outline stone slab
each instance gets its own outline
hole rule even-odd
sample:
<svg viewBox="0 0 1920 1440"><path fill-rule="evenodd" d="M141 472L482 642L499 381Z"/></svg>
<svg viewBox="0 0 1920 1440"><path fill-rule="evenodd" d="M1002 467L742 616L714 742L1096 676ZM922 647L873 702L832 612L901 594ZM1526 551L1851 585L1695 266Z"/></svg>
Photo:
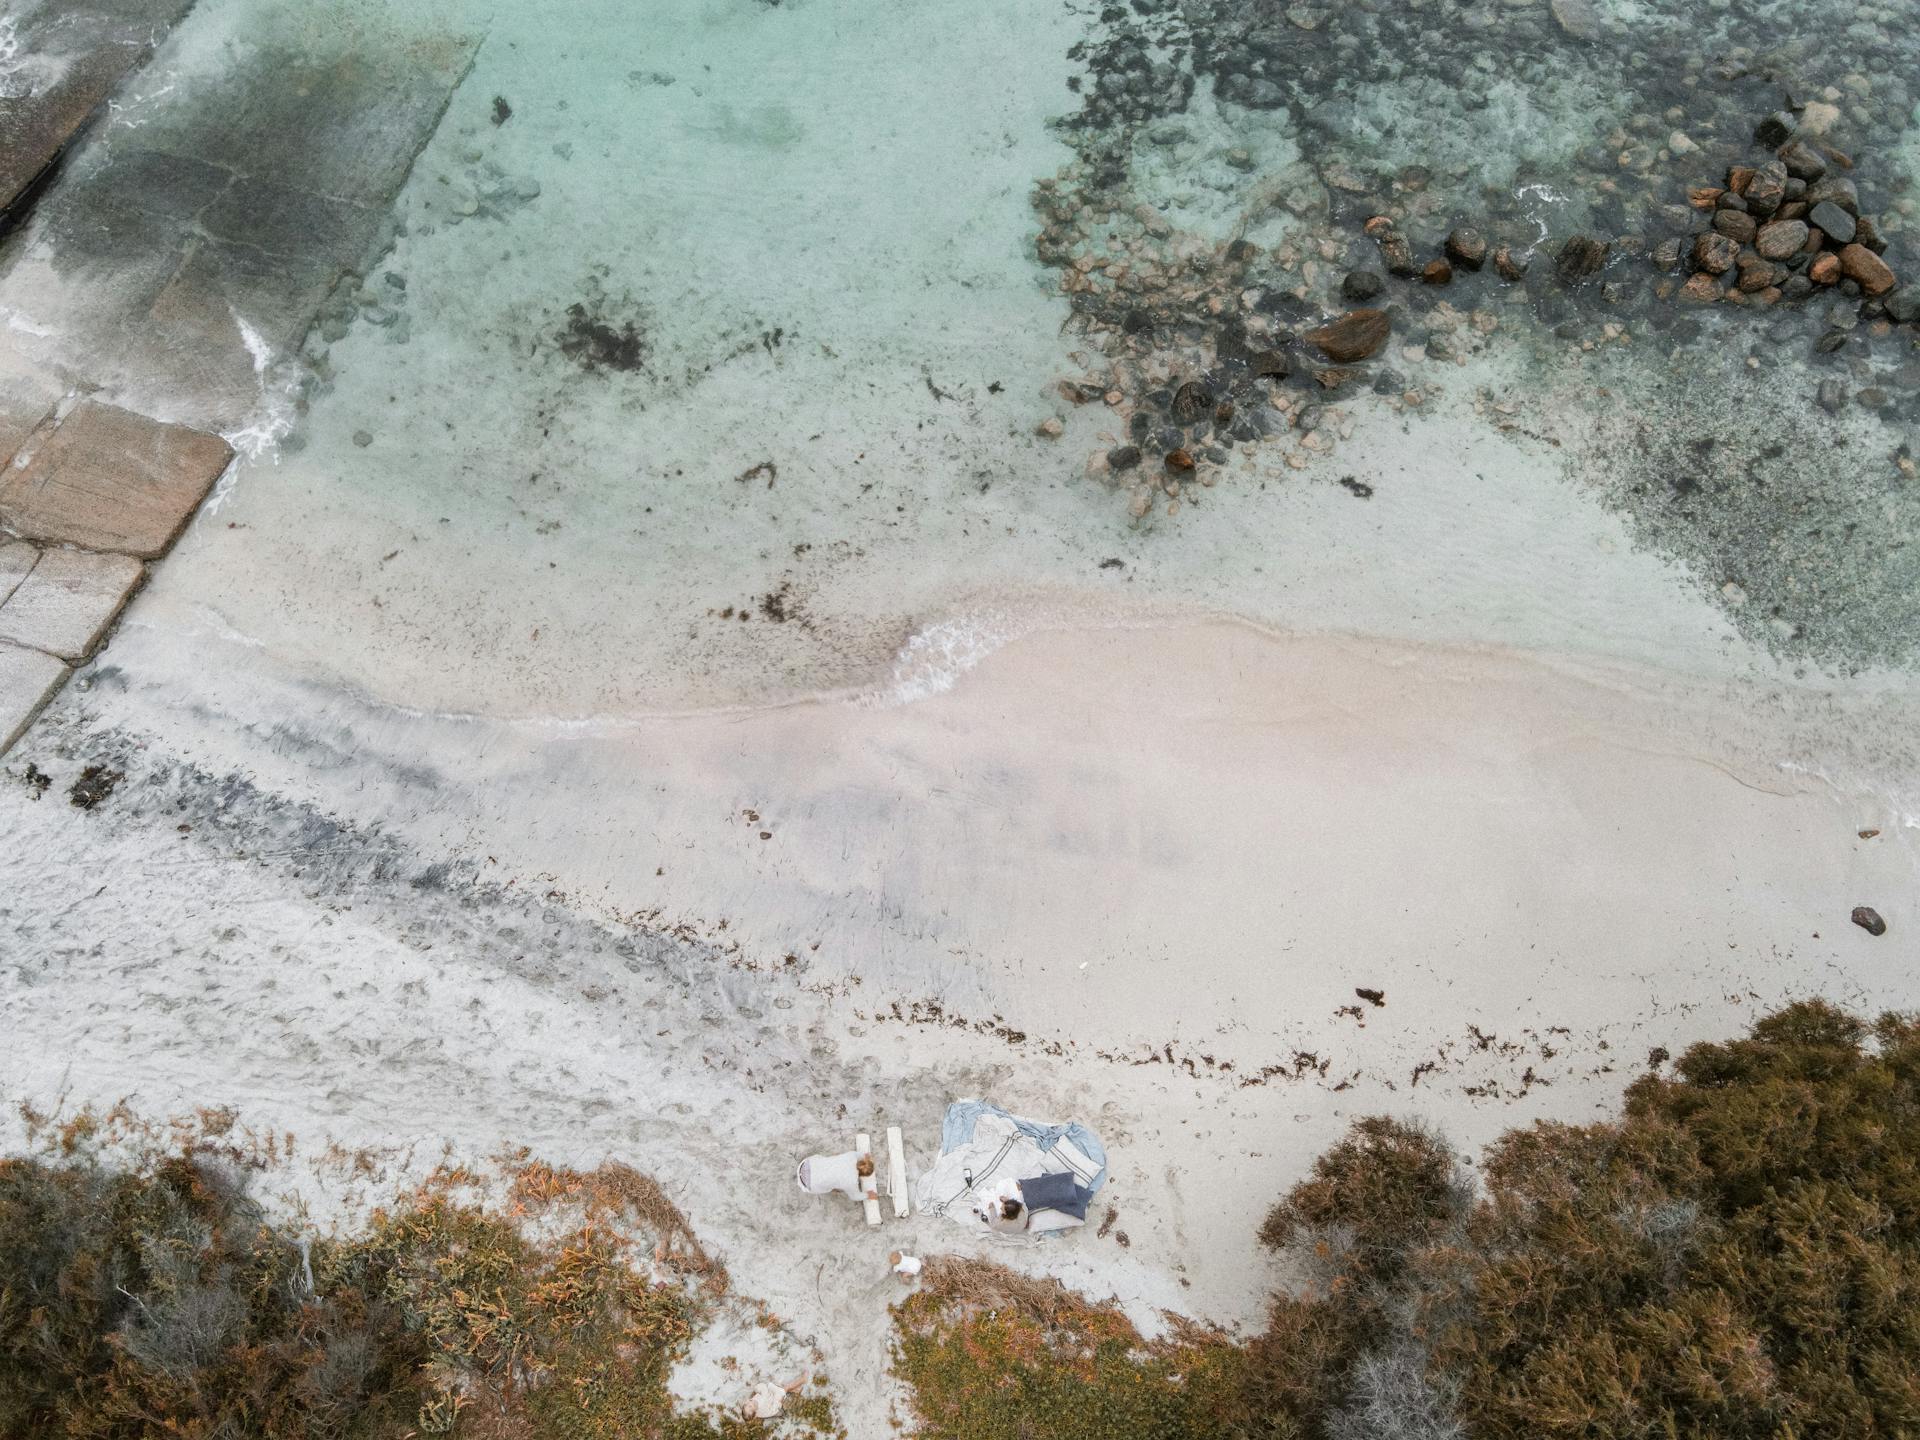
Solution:
<svg viewBox="0 0 1920 1440"><path fill-rule="evenodd" d="M0 96L0 212L9 208L27 191L107 99L125 74L144 57L143 45L108 41L76 55L50 58L48 82L42 87L28 86L26 94Z"/></svg>
<svg viewBox="0 0 1920 1440"><path fill-rule="evenodd" d="M73 663L89 655L145 574L142 562L128 556L62 548L43 551L37 563L0 606L0 640L40 650Z"/></svg>
<svg viewBox="0 0 1920 1440"><path fill-rule="evenodd" d="M0 537L0 607L4 607L8 599L37 564L41 551L27 542Z"/></svg>
<svg viewBox="0 0 1920 1440"><path fill-rule="evenodd" d="M17 403L0 390L0 470L4 469L28 438L53 412L53 404Z"/></svg>
<svg viewBox="0 0 1920 1440"><path fill-rule="evenodd" d="M68 676L68 668L63 661L39 651L0 642L0 755L12 746Z"/></svg>
<svg viewBox="0 0 1920 1440"><path fill-rule="evenodd" d="M157 421L92 400L77 407L35 450L24 467L0 476L0 524L20 536L50 544L69 544L152 559L165 553L230 460L233 452L220 437Z"/></svg>

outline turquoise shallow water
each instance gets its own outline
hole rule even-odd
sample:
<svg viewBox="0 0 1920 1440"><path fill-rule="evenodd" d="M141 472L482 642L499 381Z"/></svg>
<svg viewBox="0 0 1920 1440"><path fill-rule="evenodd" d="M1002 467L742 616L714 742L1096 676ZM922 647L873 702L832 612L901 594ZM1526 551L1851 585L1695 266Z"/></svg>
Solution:
<svg viewBox="0 0 1920 1440"><path fill-rule="evenodd" d="M1888 326L1878 300L1827 288L1773 304L1685 306L1672 293L1689 269L1655 263L1660 244L1706 227L1688 192L1767 157L1755 124L1784 105L1806 142L1852 179L1896 270L1910 269L1913 17L1901 7L1382 4L1346 6L902 7L740 3L454 12L484 40L443 124L400 196L396 245L305 347L320 372L288 437L349 501L462 528L472 554L501 555L577 626L604 582L679 627L712 672L771 667L713 619L787 609L812 621L777 681L840 680L897 646L939 598L1112 579L1089 568L1120 557L1155 596L1295 623L1307 607L1266 564L1307 491L1387 501L1396 463L1416 472L1479 445L1514 479L1541 545L1566 510L1597 504L1626 522L1632 545L1675 563L1751 646L1841 666L1905 662L1916 624L1908 424L1920 377L1910 325ZM1355 269L1383 276L1393 338L1329 390L1324 359L1297 337L1353 302L1341 283ZM1461 267L1445 288L1393 277L1362 222L1387 214L1422 264L1463 224L1530 267L1519 281ZM1509 585L1555 587L1459 493L1411 502L1456 536L1463 569L1511 567ZM1567 285L1552 261L1576 233L1611 246L1598 274ZM1477 638L1552 643L1550 613L1505 633L1491 620ZM1458 586L1422 602L1473 611L1477 597ZM1343 517L1357 552L1372 517L1357 503ZM1290 374L1261 375L1249 355L1282 354ZM1198 471L1167 473L1161 456L1193 452ZM1195 416L1175 412L1184 384L1205 394ZM1119 470L1107 458L1132 443L1145 460ZM1622 574L1621 607L1645 603Z"/></svg>
<svg viewBox="0 0 1920 1440"><path fill-rule="evenodd" d="M75 168L81 177L144 145L229 165L257 110L333 95L380 114L384 86L425 117L401 154L371 127L289 140L281 171L363 208L371 246L311 325L238 298L222 390L182 364L177 397L128 361L134 393L232 432L250 454L175 582L263 642L402 704L569 715L788 696L870 682L938 625L962 623L961 655L1048 618L1224 611L1273 625L1581 653L1712 670L1749 663L1904 669L1920 626L1911 420L1920 382L1911 297L1815 283L1811 254L1777 267L1750 251L1711 306L1684 300L1695 236L1716 222L1710 193L1794 140L1798 187L1838 183L1896 276L1913 272L1915 17L1904 7L1545 0L1268 6L1209 0L1107 6L704 0L652 5L205 1L176 29ZM56 333L84 304L117 222L105 204L29 251L0 295L20 333ZM1359 305L1383 311L1386 340L1345 364L1307 337ZM1456 228L1475 232L1444 285L1393 272L1435 263Z"/></svg>

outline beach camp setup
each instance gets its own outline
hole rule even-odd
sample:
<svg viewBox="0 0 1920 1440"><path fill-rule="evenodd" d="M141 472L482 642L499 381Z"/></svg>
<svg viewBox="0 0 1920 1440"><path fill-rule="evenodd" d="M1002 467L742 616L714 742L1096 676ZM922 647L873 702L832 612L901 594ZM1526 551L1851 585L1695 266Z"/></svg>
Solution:
<svg viewBox="0 0 1920 1440"><path fill-rule="evenodd" d="M1019 1232L1048 1235L1084 1225L1088 1207L1107 1177L1107 1156L1099 1137L1079 1122L1048 1123L1017 1116L983 1099L954 1101L945 1112L938 1158L919 1177L909 1201L901 1130L888 1127L885 1192L896 1218L907 1218L914 1203L922 1213L941 1216L973 1230L988 1231L1005 1228L994 1223L995 1207L1010 1197L1019 1198ZM841 1194L860 1201L870 1227L882 1224L880 1171L867 1134L857 1134L854 1149L840 1154L809 1156L799 1164L797 1178L800 1191L813 1195Z"/></svg>

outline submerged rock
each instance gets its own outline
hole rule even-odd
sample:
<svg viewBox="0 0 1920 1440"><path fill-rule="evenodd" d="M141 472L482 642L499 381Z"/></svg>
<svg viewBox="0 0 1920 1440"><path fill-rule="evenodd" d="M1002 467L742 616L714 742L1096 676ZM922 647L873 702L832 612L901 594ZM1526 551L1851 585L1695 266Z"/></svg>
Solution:
<svg viewBox="0 0 1920 1440"><path fill-rule="evenodd" d="M1555 20L1568 35L1581 40L1596 40L1601 34L1600 15L1594 0L1551 0L1550 9Z"/></svg>
<svg viewBox="0 0 1920 1440"><path fill-rule="evenodd" d="M1381 294L1385 287L1385 279L1375 271L1357 270L1345 275L1342 284L1342 294L1348 299L1358 301L1370 300Z"/></svg>
<svg viewBox="0 0 1920 1440"><path fill-rule="evenodd" d="M1610 244L1585 235L1574 235L1565 242L1556 258L1556 272L1563 283L1573 284L1588 278L1597 273L1605 265L1610 249Z"/></svg>
<svg viewBox="0 0 1920 1440"><path fill-rule="evenodd" d="M1488 245L1484 236L1478 231L1470 227L1457 227L1446 238L1444 246L1446 254L1451 261L1470 270L1477 271L1481 269L1487 257Z"/></svg>
<svg viewBox="0 0 1920 1440"><path fill-rule="evenodd" d="M1786 111L1777 111L1767 116L1755 127L1754 138L1758 143L1769 148L1776 148L1785 144L1793 137L1798 123L1793 115Z"/></svg>
<svg viewBox="0 0 1920 1440"><path fill-rule="evenodd" d="M1496 272L1501 278L1510 282L1517 282L1524 279L1528 271L1530 263L1528 257L1518 254L1506 246L1501 246L1494 253L1493 259Z"/></svg>
<svg viewBox="0 0 1920 1440"><path fill-rule="evenodd" d="M1896 283L1895 275L1882 259L1863 246L1856 243L1847 245L1840 250L1838 258L1841 272L1845 277L1858 283L1865 294L1871 296L1881 296L1892 290Z"/></svg>
<svg viewBox="0 0 1920 1440"><path fill-rule="evenodd" d="M1374 354L1386 342L1391 330L1391 323L1386 313L1376 309L1360 309L1349 312L1326 325L1307 333L1304 338L1331 360L1344 364L1360 361Z"/></svg>
<svg viewBox="0 0 1920 1440"><path fill-rule="evenodd" d="M1831 201L1822 201L1812 207L1807 218L1810 223L1837 245L1844 246L1853 242L1858 228L1856 219Z"/></svg>

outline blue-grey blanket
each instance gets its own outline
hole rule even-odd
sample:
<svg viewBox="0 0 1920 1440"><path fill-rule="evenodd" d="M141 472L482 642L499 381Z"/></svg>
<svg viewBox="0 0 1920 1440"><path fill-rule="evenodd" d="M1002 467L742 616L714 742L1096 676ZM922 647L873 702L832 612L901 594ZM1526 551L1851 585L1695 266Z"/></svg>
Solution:
<svg viewBox="0 0 1920 1440"><path fill-rule="evenodd" d="M971 1143L977 1121L984 1115L1001 1116L1034 1141L1041 1150L1050 1152L1060 1138L1065 1137L1099 1168L1092 1177L1075 1173L1089 1191L1097 1192L1107 1175L1107 1155L1099 1138L1083 1124L1072 1122L1062 1125L1048 1125L1010 1114L1002 1108L982 1100L964 1100L950 1103L943 1121L941 1150L944 1154Z"/></svg>

